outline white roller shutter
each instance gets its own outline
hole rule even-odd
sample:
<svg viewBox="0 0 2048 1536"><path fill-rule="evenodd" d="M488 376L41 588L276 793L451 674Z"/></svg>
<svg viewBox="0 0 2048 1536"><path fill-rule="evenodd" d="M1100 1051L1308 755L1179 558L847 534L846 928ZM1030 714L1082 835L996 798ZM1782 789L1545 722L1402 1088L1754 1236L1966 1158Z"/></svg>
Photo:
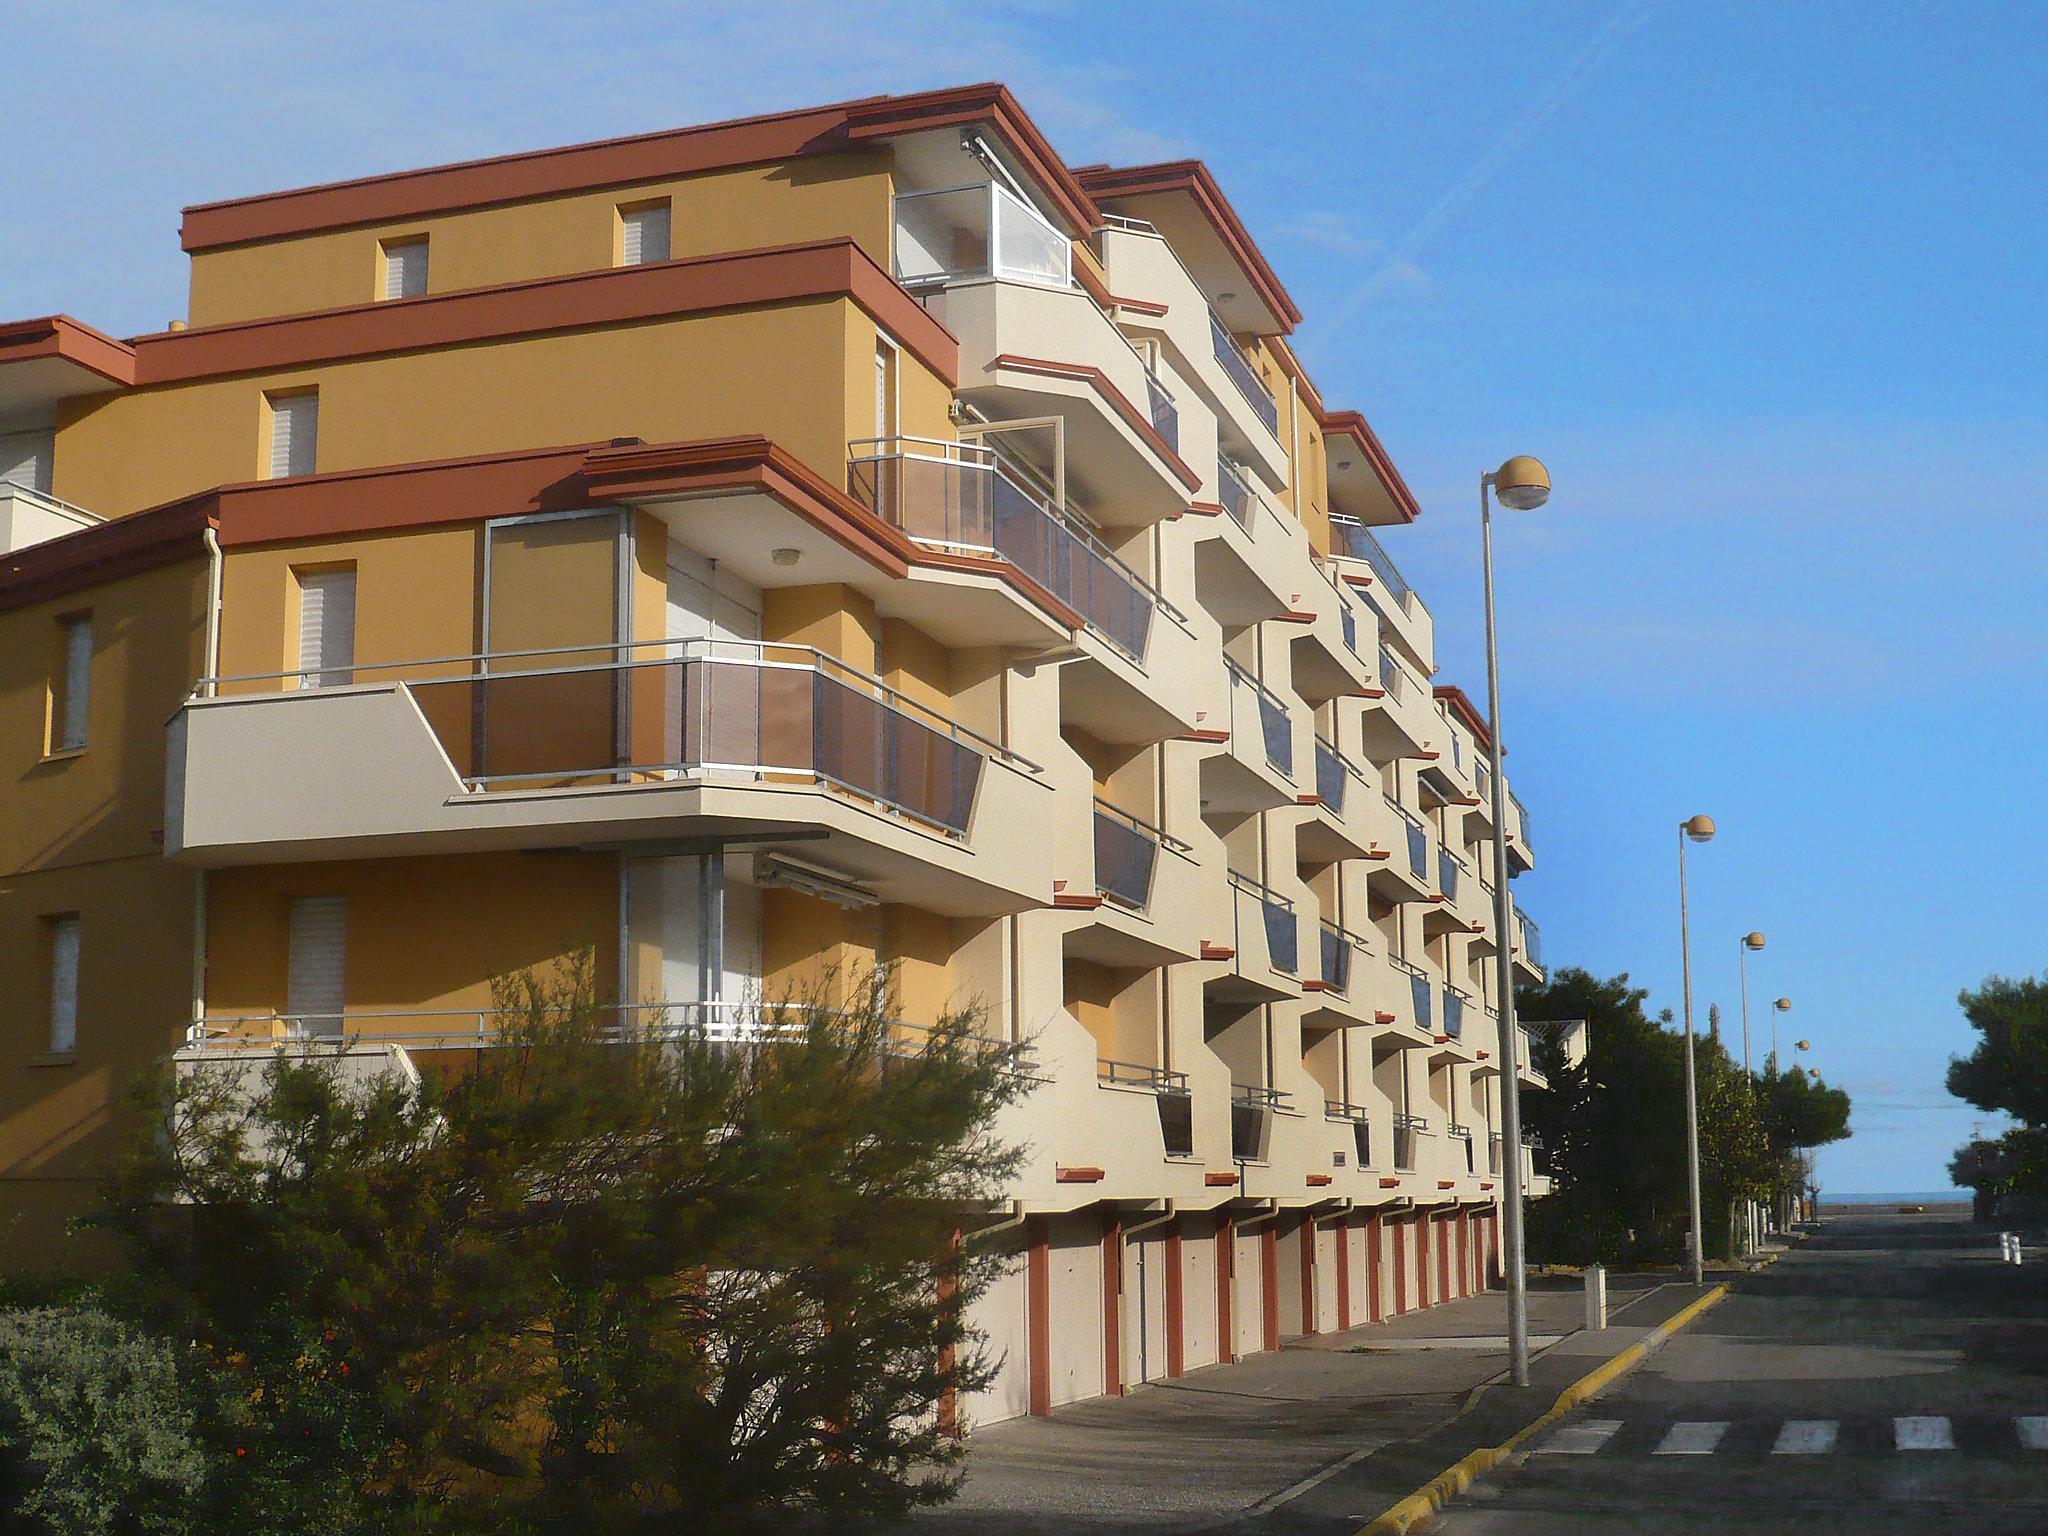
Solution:
<svg viewBox="0 0 2048 1536"><path fill-rule="evenodd" d="M669 260L671 248L671 206L665 202L622 212L622 264L628 266Z"/></svg>
<svg viewBox="0 0 2048 1536"><path fill-rule="evenodd" d="M79 750L87 744L90 701L91 663L93 648L92 624L90 617L80 616L63 621L64 670L54 749L60 751Z"/></svg>
<svg viewBox="0 0 2048 1536"><path fill-rule="evenodd" d="M54 1054L66 1054L75 1050L76 1042L80 948L80 924L76 915L51 919L49 931L50 953L50 992L49 1051Z"/></svg>
<svg viewBox="0 0 2048 1536"><path fill-rule="evenodd" d="M319 396L313 391L271 398L270 478L280 478L312 474L315 469Z"/></svg>
<svg viewBox="0 0 2048 1536"><path fill-rule="evenodd" d="M428 285L428 241L422 239L384 245L384 281L382 297L387 300L418 297L426 294Z"/></svg>
<svg viewBox="0 0 2048 1536"><path fill-rule="evenodd" d="M7 482L45 494L49 494L54 433L49 431L0 433L0 482Z"/></svg>
<svg viewBox="0 0 2048 1536"><path fill-rule="evenodd" d="M300 574L300 687L342 686L352 682L355 636L356 572L352 569Z"/></svg>
<svg viewBox="0 0 2048 1536"><path fill-rule="evenodd" d="M289 927L287 1013L299 1029L311 1035L339 1036L343 1031L346 936L346 898L335 896L293 898L290 904Z"/></svg>

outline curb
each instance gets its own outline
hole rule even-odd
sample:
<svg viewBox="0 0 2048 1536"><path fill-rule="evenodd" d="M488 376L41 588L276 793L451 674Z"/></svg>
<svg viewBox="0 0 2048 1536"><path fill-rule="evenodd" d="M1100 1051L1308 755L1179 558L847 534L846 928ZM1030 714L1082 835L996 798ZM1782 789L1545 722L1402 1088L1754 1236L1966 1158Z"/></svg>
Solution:
<svg viewBox="0 0 2048 1536"><path fill-rule="evenodd" d="M1561 1391L1551 1408L1500 1445L1476 1449L1357 1531L1356 1536L1403 1536L1471 1485L1476 1478L1513 1454L1523 1444L1638 1365L1647 1354L1730 1294L1726 1283L1714 1287L1642 1338Z"/></svg>

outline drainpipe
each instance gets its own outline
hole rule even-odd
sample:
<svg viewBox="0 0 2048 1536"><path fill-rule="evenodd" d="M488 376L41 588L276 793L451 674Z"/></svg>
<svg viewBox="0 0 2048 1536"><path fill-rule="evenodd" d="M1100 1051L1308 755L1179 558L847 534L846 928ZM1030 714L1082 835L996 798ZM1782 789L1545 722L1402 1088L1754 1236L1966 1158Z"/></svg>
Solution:
<svg viewBox="0 0 2048 1536"><path fill-rule="evenodd" d="M202 662L201 697L215 697L218 687L220 623L223 582L223 556L215 526L209 521L201 535L208 554L208 580ZM195 1042L204 1036L205 976L208 935L207 881L205 868L195 870L191 987L191 1017L187 1040Z"/></svg>
<svg viewBox="0 0 2048 1536"><path fill-rule="evenodd" d="M1123 1247L1134 1235L1160 1227L1175 1220L1178 1214L1178 1198L1166 1197L1162 1213L1135 1224L1122 1227L1117 1255L1118 1272L1116 1278L1119 1329L1120 1377L1126 1389L1135 1384L1131 1368L1132 1334L1126 1312L1125 1293L1122 1283L1122 1267ZM1138 1320L1138 1329L1142 1335L1144 1319L1142 1313Z"/></svg>

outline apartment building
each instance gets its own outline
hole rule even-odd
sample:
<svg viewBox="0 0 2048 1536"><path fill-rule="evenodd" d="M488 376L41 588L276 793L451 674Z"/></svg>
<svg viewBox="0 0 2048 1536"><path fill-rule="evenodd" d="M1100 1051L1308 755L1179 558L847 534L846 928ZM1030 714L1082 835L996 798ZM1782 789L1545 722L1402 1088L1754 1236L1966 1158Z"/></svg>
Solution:
<svg viewBox="0 0 2048 1536"><path fill-rule="evenodd" d="M1032 1041L1037 1084L1002 1127L1031 1153L999 1221L1016 1258L977 1318L1006 1360L971 1421L1029 1413L1471 1292L1498 1275L1497 944L1540 977L1533 924L1495 932L1492 891L1535 857L1518 800L1495 870L1484 715L1434 678L1432 616L1385 553L1419 509L1363 416L1324 403L1287 343L1299 312L1203 166L1068 167L999 85L831 106L188 208L189 317L123 342L61 315L0 326L0 987L7 1000L0 1184L13 1263L62 1263L123 1083L144 1065L327 1041L422 1072L491 1038L489 977L591 946L620 1010L744 1038L753 1002L852 964L897 966L905 1038L951 1003L977 1001L992 1032Z"/></svg>

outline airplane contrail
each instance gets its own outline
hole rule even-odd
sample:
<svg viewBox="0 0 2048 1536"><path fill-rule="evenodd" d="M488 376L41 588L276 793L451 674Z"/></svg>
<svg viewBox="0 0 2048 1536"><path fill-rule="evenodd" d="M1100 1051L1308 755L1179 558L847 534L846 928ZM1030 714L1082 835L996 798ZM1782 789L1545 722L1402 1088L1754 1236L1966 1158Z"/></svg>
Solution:
<svg viewBox="0 0 2048 1536"><path fill-rule="evenodd" d="M1655 0L1628 0L1595 35L1551 86L1500 134L1476 162L1444 194L1363 282L1354 287L1332 310L1330 324L1315 340L1310 350L1318 353L1379 294L1389 279L1409 265L1417 253L1466 206L1559 108L1571 93L1619 46L1624 35L1636 27Z"/></svg>

